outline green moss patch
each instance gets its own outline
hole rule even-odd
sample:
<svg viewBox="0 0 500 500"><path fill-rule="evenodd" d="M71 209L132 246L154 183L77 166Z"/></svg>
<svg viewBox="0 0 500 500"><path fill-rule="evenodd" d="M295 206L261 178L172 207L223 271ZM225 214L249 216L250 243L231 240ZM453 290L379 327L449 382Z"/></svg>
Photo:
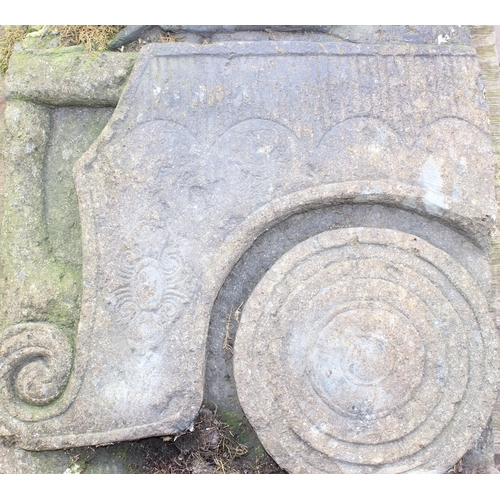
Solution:
<svg viewBox="0 0 500 500"><path fill-rule="evenodd" d="M28 47L47 48L44 42L57 36L58 38L57 44L61 47L83 46L86 51L104 51L108 45L115 36L124 26L120 25L54 25L48 26L21 25L17 26L7 26L0 38L0 72L5 73L8 67L10 58L14 49L16 43L26 40Z"/></svg>

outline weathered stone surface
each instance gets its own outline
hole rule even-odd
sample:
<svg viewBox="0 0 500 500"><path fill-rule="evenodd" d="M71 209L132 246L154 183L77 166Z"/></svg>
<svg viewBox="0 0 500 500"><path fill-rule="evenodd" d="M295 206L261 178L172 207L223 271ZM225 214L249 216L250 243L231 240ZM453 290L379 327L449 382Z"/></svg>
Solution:
<svg viewBox="0 0 500 500"><path fill-rule="evenodd" d="M471 39L469 31L465 26L427 25L337 25L330 28L329 33L345 41L360 43L371 43L388 44L401 43L424 44L454 44L471 45Z"/></svg>
<svg viewBox="0 0 500 500"><path fill-rule="evenodd" d="M0 388L3 412L22 422L40 422L64 412L72 402L82 380L83 366L75 361L75 337L80 310L82 278L81 273L81 243L79 217L71 170L72 164L99 134L110 115L108 109L60 109L56 111L28 102L10 100L6 114L7 136L5 152L6 165L7 205L2 236L2 260L5 276L2 289L2 324L4 328L0 345ZM2 433L11 442L12 431L2 428Z"/></svg>
<svg viewBox="0 0 500 500"><path fill-rule="evenodd" d="M471 35L477 51L481 70L484 79L486 99L488 103L492 140L497 162L497 173L500 165L500 79L498 47L498 36L496 40L495 34L500 26L477 26L470 26ZM492 287L490 307L498 331L500 327L500 233L498 229L498 218L497 220L497 230L493 233L491 249L491 275ZM494 434L494 451L496 466L500 469L500 394L493 414L492 423ZM500 179L497 174L495 178L495 190L499 200L500 190Z"/></svg>
<svg viewBox="0 0 500 500"><path fill-rule="evenodd" d="M296 246L272 266L253 291L244 308L235 344L235 373L239 398L247 415L266 448L282 466L293 472L369 472L445 471L474 444L489 418L484 405L491 407L496 394L498 359L496 333L489 322L487 302L469 274L448 255L413 235L387 229L353 228L323 232Z"/></svg>
<svg viewBox="0 0 500 500"><path fill-rule="evenodd" d="M5 118L4 120L6 102L4 94L5 79L3 73L0 77L0 234L3 226L4 206L4 198L5 176L4 160L3 155L5 131ZM0 259L0 279L3 278L2 264ZM0 35L3 34L3 30L0 30Z"/></svg>
<svg viewBox="0 0 500 500"><path fill-rule="evenodd" d="M2 238L2 260L5 272L2 302L2 321L5 327L21 322L47 321L75 329L79 318L81 294L81 234L78 209L71 167L99 134L110 115L110 110L88 109L62 109L55 111L27 102L9 101L6 114L7 138L5 151L7 192L6 197L6 209Z"/></svg>
<svg viewBox="0 0 500 500"><path fill-rule="evenodd" d="M361 26L345 25L160 25L165 32L196 34L202 37L209 37L214 41L234 40L250 38L255 41L269 39L288 39L282 35L290 34L296 36L302 34L307 34L304 40L315 41L315 34L323 34L329 36L331 41L340 40L348 42L371 44L392 44L397 43L408 44L454 44L471 45L470 34L466 27L458 26L434 25L365 25ZM127 28L142 28L133 26ZM328 40L327 36L321 39Z"/></svg>
<svg viewBox="0 0 500 500"><path fill-rule="evenodd" d="M339 471L433 469L442 470L477 440L488 418L480 416L469 429L469 414L478 416L478 399L485 416L491 409L497 374L497 344L484 317L488 280L484 270L495 209L492 154L485 103L473 48L458 46L376 46L307 42L251 43L152 45L143 51L112 120L75 169L83 229L84 293L79 331L74 341L74 362L84 381L65 412L40 420L19 420L19 414L6 408L1 417L6 433L27 449L50 449L181 432L192 423L202 399L206 337L215 299L236 263L268 229L297 215L327 208L383 206L410 213L415 226L387 228L382 222L369 229L354 218L343 223L348 229L322 233L351 236L343 245L346 261L338 264L348 274L357 261L378 260L372 267L359 265L374 283L364 292L356 282L348 293L331 286L331 279L343 283L339 275L311 285L327 290L317 312L336 309L327 296L383 305L341 311L322 328L338 328L379 326L396 369L388 374L365 354L378 349L357 338L359 359L367 358L367 365L353 368L359 379L382 384L380 402L362 383L361 395L353 385L347 396L323 378L321 366L335 359L335 342L327 334L314 336L315 312L300 299L284 313L284 322L294 328L295 311L304 313L300 324L311 341L312 362L302 357L314 390L302 415L285 415L282 432L303 431L310 444L291 442L290 453L297 456L300 467ZM350 436L336 456L316 417L329 417L332 406L348 414L352 398L378 428L358 435L381 451L365 450L355 459L356 437L347 419L325 423ZM277 368L270 359L252 390L240 387L247 415L276 459L291 471L299 470L291 458L269 442L254 410L274 387L261 382ZM278 375L294 379L278 396L285 401L265 415L273 422L294 395L284 390L300 384L303 366L296 359L289 370ZM265 322L253 322L260 341L271 344L279 359L287 360L289 349L265 329ZM283 248L283 259L292 259L307 244L323 239L305 233L291 248ZM426 242L438 221L448 226L447 241L441 245ZM237 353L236 373L245 373L253 359ZM252 318L241 325L241 346L252 334ZM266 274L243 309L250 318L256 290L266 286ZM402 283L390 285L389 263L400 272ZM413 426L421 426L419 443L405 436ZM457 361L457 353L466 354L470 371ZM307 457L318 449L324 454L319 463ZM300 336L290 337L295 350L300 350ZM400 439L401 451L383 440ZM452 242L463 244L458 252L451 251ZM402 311L412 311L416 326ZM424 382L416 387L410 375ZM352 349L347 338L343 350ZM266 306L280 303L271 298ZM444 432L440 422L450 423Z"/></svg>
<svg viewBox="0 0 500 500"><path fill-rule="evenodd" d="M44 211L47 234L54 257L75 266L81 266L81 231L78 204L72 172L73 165L88 148L98 136L110 118L114 108L64 108L55 109L51 113L51 131L44 164Z"/></svg>
<svg viewBox="0 0 500 500"><path fill-rule="evenodd" d="M355 204L345 204L323 207L294 215L270 228L257 238L250 248L242 257L231 271L219 293L212 309L207 345L207 357L205 399L216 404L218 409L242 416L243 412L239 404L234 378L232 354L243 307L255 287L267 271L282 256L298 244L317 234L328 230L349 227L368 227L394 229L423 238L434 246L448 253L468 271L484 294L488 295L489 285L489 260L487 254L462 235L437 220L431 220L421 215L394 207L379 205Z"/></svg>
<svg viewBox="0 0 500 500"><path fill-rule="evenodd" d="M167 32L191 32L206 36L218 33L231 33L241 31L265 31L292 32L312 32L327 33L332 26L324 25L161 25L162 29Z"/></svg>
<svg viewBox="0 0 500 500"><path fill-rule="evenodd" d="M0 356L2 363L0 371L0 390L4 407L9 414L21 421L41 421L64 412L72 401L80 381L74 377L68 385L73 366L73 350L71 333L55 326L55 325L43 323L21 323L7 329L4 333L0 350Z"/></svg>
<svg viewBox="0 0 500 500"><path fill-rule="evenodd" d="M83 47L75 47L50 49L43 51L19 51L12 53L6 77L6 95L8 99L27 99L42 104L46 104L54 106L83 106L100 107L115 106L136 59L137 53L128 53L124 54L111 52L93 53L84 52Z"/></svg>
<svg viewBox="0 0 500 500"><path fill-rule="evenodd" d="M2 318L4 327L20 323L36 321L47 322L57 317L57 322L63 326L75 327L78 321L81 295L81 273L78 269L63 262L58 262L51 253L44 214L44 162L47 151L50 131L50 112L47 108L27 102L8 102L6 112L6 126L7 130L5 152L6 174L6 205L2 238L2 258L5 276L2 303Z"/></svg>

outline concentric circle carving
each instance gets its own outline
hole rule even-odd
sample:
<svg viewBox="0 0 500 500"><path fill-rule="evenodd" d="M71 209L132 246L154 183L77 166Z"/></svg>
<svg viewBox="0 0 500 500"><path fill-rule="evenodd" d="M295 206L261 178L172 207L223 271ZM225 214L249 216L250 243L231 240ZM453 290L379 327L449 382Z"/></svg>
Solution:
<svg viewBox="0 0 500 500"><path fill-rule="evenodd" d="M312 386L317 394L331 409L344 416L358 417L362 415L366 418L373 419L387 415L407 401L421 381L424 361L423 346L418 333L405 316L379 302L350 302L342 309L325 318L326 325L319 324L317 333L307 357L307 375Z"/></svg>
<svg viewBox="0 0 500 500"><path fill-rule="evenodd" d="M281 257L256 286L245 306L236 339L234 366L238 394L243 408L264 446L281 466L292 472L402 472L415 470L443 472L457 461L473 444L486 424L495 399L495 382L498 371L498 341L489 318L486 300L467 271L447 254L413 235L387 229L353 228L324 232L303 242Z"/></svg>
<svg viewBox="0 0 500 500"><path fill-rule="evenodd" d="M38 421L47 419L64 411L71 401L61 397L68 383L72 368L73 360L73 349L67 333L57 326L45 323L22 323L9 328L5 331L5 335L0 347L0 388L1 402L11 415L22 421Z"/></svg>

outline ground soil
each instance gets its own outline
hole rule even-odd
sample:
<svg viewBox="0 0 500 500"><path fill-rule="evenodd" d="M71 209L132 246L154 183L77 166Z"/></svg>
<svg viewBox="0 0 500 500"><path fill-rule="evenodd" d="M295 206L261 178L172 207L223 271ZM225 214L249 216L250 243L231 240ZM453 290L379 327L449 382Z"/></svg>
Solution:
<svg viewBox="0 0 500 500"><path fill-rule="evenodd" d="M218 417L216 409L202 406L194 425L193 430L176 437L172 436L143 439L133 442L123 442L108 446L90 447L67 450L72 464L69 472L82 474L97 473L167 474L286 474L263 449L260 445L249 447L242 443L247 441L245 424L238 424L233 428Z"/></svg>

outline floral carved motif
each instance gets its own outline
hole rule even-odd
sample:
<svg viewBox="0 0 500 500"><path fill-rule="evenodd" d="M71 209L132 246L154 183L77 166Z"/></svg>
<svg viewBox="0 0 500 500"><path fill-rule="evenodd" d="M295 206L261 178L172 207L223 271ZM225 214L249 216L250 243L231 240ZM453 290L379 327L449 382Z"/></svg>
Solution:
<svg viewBox="0 0 500 500"><path fill-rule="evenodd" d="M134 229L126 242L127 248L116 271L120 284L113 291L113 301L119 310L119 319L127 328L126 333L127 341L132 350L142 352L158 347L164 339L166 328L177 316L183 303L187 302L188 296L181 290L183 279L182 273L183 263L180 253L168 245L168 231L164 225L158 222L142 222Z"/></svg>

